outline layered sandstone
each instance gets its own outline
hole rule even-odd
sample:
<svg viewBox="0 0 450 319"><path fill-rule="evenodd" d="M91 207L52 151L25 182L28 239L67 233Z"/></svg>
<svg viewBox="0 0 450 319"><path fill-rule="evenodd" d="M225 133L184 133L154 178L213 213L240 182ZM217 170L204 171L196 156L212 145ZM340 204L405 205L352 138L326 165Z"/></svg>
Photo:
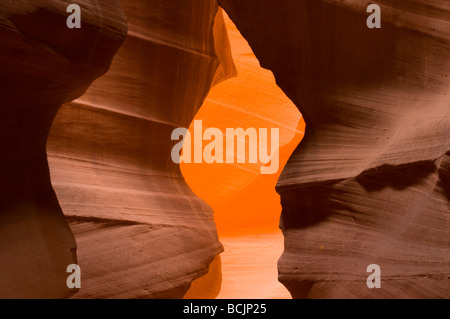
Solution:
<svg viewBox="0 0 450 319"><path fill-rule="evenodd" d="M82 98L63 106L56 117L47 143L50 128L60 106L83 95L92 82L106 72L128 29L119 1L81 0L83 27L74 31L66 27L66 3L50 0L4 2L0 11L0 90L2 94L0 125L2 131L0 169L0 297L60 298L74 293L66 287L66 266L77 262L82 268L82 286L77 298L174 298L183 296L193 280L206 273L210 264L212 271L206 281L213 289L198 288L202 296L213 297L219 292L220 271L218 254L221 250L210 208L189 189L179 169L170 159L172 129L189 126L212 86L235 74L224 23L214 0L151 1L121 1L131 29L108 74L95 83ZM307 121L307 135L290 160L277 185L283 207L281 226L285 236L285 250L279 262L279 278L296 298L413 297L447 299L450 295L450 107L448 99L450 88L450 9L447 0L378 1L382 10L382 29L367 29L366 24L368 0L219 0L255 52L262 66L273 71L278 84L299 109ZM367 289L367 265L378 264L381 268L382 289ZM47 152L51 170L50 180Z"/></svg>
<svg viewBox="0 0 450 319"><path fill-rule="evenodd" d="M369 29L366 25L368 1L350 0L281 0L218 0L252 47L262 66L273 71L279 85L298 107L307 122L306 136L289 161L277 185L283 208L281 226L285 236L285 250L279 262L279 278L296 298L379 298L448 298L450 293L450 220L448 216L450 205L448 170L450 143L450 104L448 99L450 88L450 8L446 0L378 1L382 11L382 29ZM366 267L377 263L381 268L381 289L368 289Z"/></svg>
<svg viewBox="0 0 450 319"><path fill-rule="evenodd" d="M182 177L179 166L171 161L171 150L175 143L170 136L176 127L188 127L201 105L211 86L234 74L234 67L229 50L228 38L224 29L222 13L215 2L210 0L170 1L140 1L122 0L122 5L128 20L129 32L124 44L117 54L109 72L92 86L83 97L63 107L54 121L48 145L52 181L59 200L77 241L79 262L82 272L82 288L75 298L182 298L192 281L206 273L211 262L223 249L218 239L211 209L199 198L194 195Z"/></svg>
<svg viewBox="0 0 450 319"><path fill-rule="evenodd" d="M0 165L0 298L65 298L73 293L66 285L68 265L76 263L76 243L59 205L50 181L46 152L46 142L53 119L61 105L82 95L92 82L107 71L114 55L124 39L127 30L125 17L118 1L89 0L82 3L84 24L82 30L77 31L66 28L67 5L60 1L3 1L0 10L0 40L2 44L0 51L0 93L2 97L0 123L1 134L0 145L2 152Z"/></svg>

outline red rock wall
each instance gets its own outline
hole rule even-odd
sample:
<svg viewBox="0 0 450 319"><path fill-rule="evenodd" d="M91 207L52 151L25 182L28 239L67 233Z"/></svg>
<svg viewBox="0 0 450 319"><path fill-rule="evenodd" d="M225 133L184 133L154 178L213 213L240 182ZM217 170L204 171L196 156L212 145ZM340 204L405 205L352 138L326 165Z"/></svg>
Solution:
<svg viewBox="0 0 450 319"><path fill-rule="evenodd" d="M368 1L321 0L218 0L252 47L262 66L273 71L279 85L295 103L305 118L307 125L306 137L290 159L277 185L283 207L281 226L285 236L285 251L279 262L280 279L296 298L379 298L448 298L450 294L450 220L448 216L450 205L448 170L450 143L450 103L448 98L450 89L450 6L447 0L418 1L377 0L381 7L382 29L369 29L366 25ZM371 263L381 266L381 289L370 289L366 286L367 268Z"/></svg>
<svg viewBox="0 0 450 319"><path fill-rule="evenodd" d="M66 266L77 262L82 268L82 287L77 298L182 298L193 280L206 273L212 260L221 250L210 208L190 191L179 170L170 160L170 132L177 127L188 127L211 86L234 74L227 38L214 1L202 0L156 1L121 1L123 12L118 1L82 0L83 27L75 31L66 28L66 3L51 0L19 1L2 3L0 14L0 48L1 137L0 182L0 297L62 298L75 293L66 287ZM449 298L450 265L450 108L448 99L450 88L450 9L447 0L379 0L382 11L382 29L366 28L368 0L219 0L255 52L262 66L272 70L280 87L295 103L307 122L306 136L289 161L277 186L283 206L281 224L285 237L285 251L279 262L279 278L296 298L377 298ZM369 289L366 284L368 264L381 266L381 289ZM125 13L129 21L129 32L107 75L90 85L107 71L127 32Z"/></svg>
<svg viewBox="0 0 450 319"><path fill-rule="evenodd" d="M46 142L53 119L61 105L81 95L92 82L107 71L113 57L126 35L126 21L118 1L91 0L83 2L84 18L84 29L75 34L66 27L66 6L60 1L6 1L1 4L0 15L0 41L2 45L0 51L0 128L1 132L0 145L2 152L0 165L0 298L60 298L69 296L74 292L66 286L66 266L77 262L75 251L76 247L75 240L63 215L50 182L46 153Z"/></svg>
<svg viewBox="0 0 450 319"><path fill-rule="evenodd" d="M193 280L207 273L209 265L222 248L217 237L212 210L200 199L193 194L185 182L177 165L172 162L170 155L175 142L171 142L171 132L178 127L188 127L212 85L233 74L234 69L224 28L222 15L214 1L205 0L177 1L125 1L121 2L128 20L129 32L124 44L116 56L109 72L94 84L83 97L63 107L54 122L48 145L52 181L59 200L77 241L79 262L83 276L83 286L75 298L182 298Z"/></svg>
<svg viewBox="0 0 450 319"><path fill-rule="evenodd" d="M2 134L0 144L4 152L0 160L0 287L0 297L15 297L56 298L67 297L77 291L66 288L67 265L77 263L81 266L82 286L76 298L174 298L183 296L192 281L206 273L211 262L222 249L217 237L211 209L190 191L177 166L170 159L172 130L177 127L188 127L211 86L235 74L222 16L215 1L121 1L124 11L118 1L81 0L81 29L67 29L67 3L49 0L23 1L3 3L0 12L0 39L4 45L0 50L0 88L2 95L0 127ZM92 85L93 81L108 71L114 55L127 36L107 75Z"/></svg>

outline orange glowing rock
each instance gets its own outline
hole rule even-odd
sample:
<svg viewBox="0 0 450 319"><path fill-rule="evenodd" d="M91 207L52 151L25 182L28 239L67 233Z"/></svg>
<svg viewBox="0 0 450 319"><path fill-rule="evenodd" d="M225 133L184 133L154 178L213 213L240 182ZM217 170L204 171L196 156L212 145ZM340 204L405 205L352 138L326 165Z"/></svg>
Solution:
<svg viewBox="0 0 450 319"><path fill-rule="evenodd" d="M217 228L225 250L221 257L222 264L212 264L208 275L195 281L186 298L199 298L203 296L211 296L211 288L208 295L208 285L215 287L213 279L217 280L220 273L222 282L218 298L290 298L290 294L277 280L277 260L283 250L283 240L281 232L277 231L281 211L280 198L274 189L280 174L290 155L303 138L305 125L301 115L295 106L278 87L271 72L261 68L251 49L229 18L225 14L225 22L229 36L234 60L237 70L237 77L230 79L212 88L205 102L195 117L197 121L202 120L203 132L210 128L217 128L223 132L228 128L256 128L275 128L279 130L279 164L276 174L261 174L261 167L266 165L259 160L255 163L249 160L248 153L245 163L240 163L238 158L232 163L180 163L183 175L193 191L213 208ZM192 136L195 130L195 120L189 130ZM226 141L232 137L227 134L223 142L226 150ZM251 139L246 139L249 152Z"/></svg>
<svg viewBox="0 0 450 319"><path fill-rule="evenodd" d="M212 88L204 104L194 118L203 121L203 129L218 128L224 132L229 128L279 128L280 156L279 170L273 175L262 175L260 169L263 163L240 163L236 160L233 164L182 163L181 167L183 175L193 191L213 208L219 234L239 234L251 232L276 231L281 210L278 196L275 191L276 182L288 158L303 137L305 124L295 105L290 101L276 84L271 72L260 67L259 63L248 44L228 17L224 17L237 70L237 77L230 79ZM189 129L194 135L194 122Z"/></svg>

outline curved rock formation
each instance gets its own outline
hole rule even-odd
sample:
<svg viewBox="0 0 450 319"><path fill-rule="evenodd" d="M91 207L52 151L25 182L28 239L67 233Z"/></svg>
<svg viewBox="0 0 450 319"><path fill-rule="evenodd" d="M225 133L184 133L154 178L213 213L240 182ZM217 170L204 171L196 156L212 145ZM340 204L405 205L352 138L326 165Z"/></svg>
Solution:
<svg viewBox="0 0 450 319"><path fill-rule="evenodd" d="M193 194L183 179L179 167L171 161L171 149L177 141L171 141L171 132L178 127L188 127L212 85L234 74L234 68L224 27L222 14L214 0L153 1L121 0L122 6L128 19L129 29L128 37L116 56L109 72L92 86L83 97L63 107L54 122L48 145L52 181L64 212L68 219L78 244L79 264L82 270L82 288L75 298L182 298L192 281L206 273L211 262L222 249L217 237L212 211L204 202Z"/></svg>
<svg viewBox="0 0 450 319"><path fill-rule="evenodd" d="M73 236L63 215L50 182L46 153L46 141L54 117L61 105L83 94L93 81L108 70L112 58L124 39L127 28L123 13L118 1L89 0L82 3L83 29L69 29L66 25L67 5L60 1L22 1L2 1L0 12L0 40L2 44L0 51L0 93L2 97L0 123L1 134L0 146L2 153L0 160L0 298L57 298L66 297L73 293L66 285L68 265L76 263L76 246Z"/></svg>
<svg viewBox="0 0 450 319"><path fill-rule="evenodd" d="M414 1L380 0L382 23L381 29L369 29L366 25L368 1L352 0L218 0L249 42L263 66L273 71L279 85L296 104L306 120L307 130L305 138L288 163L277 186L283 205L281 226L285 235L285 251L279 262L280 279L296 298L378 298L450 298L450 233L449 160L450 140L450 8L446 0ZM368 289L366 267L377 263L381 269L381 289Z"/></svg>
<svg viewBox="0 0 450 319"><path fill-rule="evenodd" d="M239 32L228 16L225 16L225 23L237 72L236 76L212 88L194 119L202 121L202 129L216 128L224 132L222 147L223 152L228 153L226 145L230 137L226 133L227 128L279 128L279 151L273 154L278 160L273 174L261 174L261 167L267 166L259 160L255 163L239 163L236 151L234 155L234 163L187 163L181 162L180 167L184 177L190 188L214 210L214 219L220 236L273 232L279 232L278 223L281 210L280 199L275 190L275 186L286 162L301 140L304 134L304 122L298 109L276 84L272 72L262 68L247 42ZM194 122L189 127L191 136L194 136ZM246 150L250 149L250 139L246 139ZM206 140L202 145L204 150L207 144ZM191 155L195 152L191 144ZM259 144L256 150L259 154Z"/></svg>

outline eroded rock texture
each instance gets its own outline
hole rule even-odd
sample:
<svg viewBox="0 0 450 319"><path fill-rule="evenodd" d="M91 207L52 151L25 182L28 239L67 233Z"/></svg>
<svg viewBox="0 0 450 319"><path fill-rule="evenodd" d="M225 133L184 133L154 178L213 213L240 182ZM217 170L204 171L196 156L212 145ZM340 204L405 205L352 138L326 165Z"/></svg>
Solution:
<svg viewBox="0 0 450 319"><path fill-rule="evenodd" d="M126 33L126 21L118 1L86 0L81 3L83 11L83 29L78 31L67 29L67 4L63 1L16 1L2 1L0 9L0 113L0 147L2 151L0 158L0 298L57 298L66 297L73 293L66 285L67 266L77 262L75 241L62 212L50 182L46 153L46 141L54 117L61 105L81 95L94 80L106 72L115 53L123 41Z"/></svg>
<svg viewBox="0 0 450 319"><path fill-rule="evenodd" d="M249 42L263 66L273 71L279 85L296 104L305 118L307 125L306 137L291 158L277 186L283 205L281 225L285 236L285 250L279 262L279 278L296 298L377 298L450 298L450 191L449 177L450 123L450 6L447 0L378 1L382 11L382 29L369 29L366 25L368 0L218 0ZM366 267L377 263L381 268L381 289L368 289Z"/></svg>
<svg viewBox="0 0 450 319"><path fill-rule="evenodd" d="M235 73L222 16L215 1L205 0L174 1L122 0L121 3L128 19L129 32L124 44L116 56L109 72L92 86L83 97L63 107L54 122L48 145L52 181L64 212L68 219L78 244L79 264L82 270L82 288L75 298L179 298L183 296L193 280L205 274L214 257L223 250L218 240L212 211L204 202L193 194L185 182L177 165L171 161L171 149L177 141L171 141L171 132L178 127L188 127L213 83L217 83Z"/></svg>

